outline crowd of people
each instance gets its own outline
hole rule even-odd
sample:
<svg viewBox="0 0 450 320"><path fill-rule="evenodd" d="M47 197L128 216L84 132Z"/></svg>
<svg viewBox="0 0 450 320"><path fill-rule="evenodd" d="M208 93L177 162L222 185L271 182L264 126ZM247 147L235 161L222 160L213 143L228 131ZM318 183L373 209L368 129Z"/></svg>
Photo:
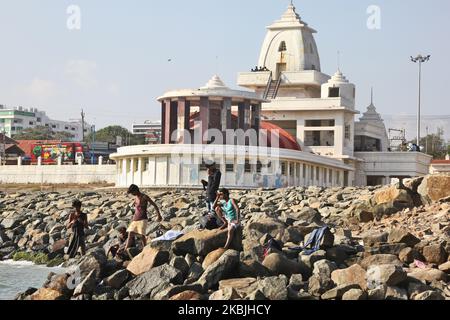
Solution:
<svg viewBox="0 0 450 320"><path fill-rule="evenodd" d="M215 229L228 230L228 235L226 243L224 245L224 249L229 249L239 227L240 229L240 209L236 200L231 198L229 189L224 188L220 188L222 175L215 163L211 163L206 166L208 176L207 180L202 180L203 187L206 192L205 203L206 209L206 213L200 220L201 228L211 230ZM150 218L148 212L149 206L153 207L157 215L157 221L160 222L163 220L160 210L156 203L147 195L141 192L137 185L131 185L128 190L127 194L134 196L134 214L131 222L128 228L122 226L117 230L119 235L116 240L116 244L112 245L108 251L107 256L116 257L123 260L130 260L139 253L137 240L140 239L142 249L147 245L147 227ZM72 203L73 210L69 217L67 226L72 232L67 254L70 258L74 258L79 253L86 255L85 230L89 229L88 216L82 209L82 204L78 199Z"/></svg>

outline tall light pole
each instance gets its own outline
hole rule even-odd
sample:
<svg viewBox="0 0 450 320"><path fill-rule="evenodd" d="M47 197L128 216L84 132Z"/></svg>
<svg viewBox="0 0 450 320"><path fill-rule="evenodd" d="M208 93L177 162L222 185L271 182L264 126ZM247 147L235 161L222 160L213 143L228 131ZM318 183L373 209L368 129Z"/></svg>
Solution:
<svg viewBox="0 0 450 320"><path fill-rule="evenodd" d="M419 148L419 152L420 150L421 129L421 87L422 67L422 63L424 63L430 60L431 56L432 55L425 56L419 55L416 57L412 57L411 55L411 61L419 64L419 90L418 105L418 109L417 130L417 144Z"/></svg>

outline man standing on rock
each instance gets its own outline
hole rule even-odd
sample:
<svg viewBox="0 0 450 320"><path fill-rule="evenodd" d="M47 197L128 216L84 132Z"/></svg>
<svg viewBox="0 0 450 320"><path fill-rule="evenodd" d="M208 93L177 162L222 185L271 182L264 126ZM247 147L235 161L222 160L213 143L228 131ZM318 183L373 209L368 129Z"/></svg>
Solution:
<svg viewBox="0 0 450 320"><path fill-rule="evenodd" d="M77 254L79 249L81 250L81 255L84 256L86 252L85 235L85 229L89 229L87 214L81 211L82 205L81 201L75 200L72 205L74 211L70 214L69 218L68 229L72 229L73 234L69 246L68 250L68 254L70 258L75 258Z"/></svg>
<svg viewBox="0 0 450 320"><path fill-rule="evenodd" d="M148 196L140 192L139 187L135 185L131 185L128 190L128 194L132 194L135 198L135 213L132 222L127 230L128 234L128 238L126 246L125 251L129 249L133 243L136 236L140 237L144 248L147 244L146 234L148 222L149 219L147 210L149 204L155 208L158 217L157 221L160 222L162 221L162 217L159 209L155 202Z"/></svg>
<svg viewBox="0 0 450 320"><path fill-rule="evenodd" d="M206 200L207 204L207 209L209 214L215 217L214 203L217 197L217 194L220 186L222 173L216 167L216 163L206 164L208 171L208 181L202 180L203 185L206 190L207 196Z"/></svg>

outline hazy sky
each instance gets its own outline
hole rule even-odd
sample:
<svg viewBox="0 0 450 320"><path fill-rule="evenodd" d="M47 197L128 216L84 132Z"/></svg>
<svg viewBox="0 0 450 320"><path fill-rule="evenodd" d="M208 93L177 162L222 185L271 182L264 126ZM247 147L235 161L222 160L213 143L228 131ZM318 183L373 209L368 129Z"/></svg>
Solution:
<svg viewBox="0 0 450 320"><path fill-rule="evenodd" d="M53 118L63 120L79 117L81 106L85 109L88 121L100 127L110 124L118 124L128 127L135 121L160 120L160 107L155 99L169 89L197 87L204 85L217 71L229 87L236 86L237 72L249 70L256 65L267 25L280 18L288 4L288 0L73 0L0 0L0 105L34 107L45 110ZM415 114L417 102L417 66L411 63L409 57L420 53L432 55L432 60L424 66L424 114L450 114L448 98L450 73L450 0L419 1L415 0L295 0L295 4L302 19L319 32L316 36L323 72L333 74L337 68L337 50L342 52L341 69L348 78L357 85L357 106L363 112L370 101L370 86L375 87L375 102L379 112L386 114ZM81 10L81 31L67 29L68 5L78 5ZM381 30L367 29L368 5L378 5L381 9Z"/></svg>

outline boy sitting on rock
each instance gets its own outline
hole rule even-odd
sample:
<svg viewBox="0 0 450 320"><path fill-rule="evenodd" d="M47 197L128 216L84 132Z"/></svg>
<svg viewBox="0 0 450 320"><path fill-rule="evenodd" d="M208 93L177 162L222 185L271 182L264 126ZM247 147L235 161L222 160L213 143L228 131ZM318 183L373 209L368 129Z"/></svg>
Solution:
<svg viewBox="0 0 450 320"><path fill-rule="evenodd" d="M224 249L228 250L229 249L236 231L240 226L240 210L235 200L230 198L230 193L228 189L223 188L219 191L216 199L213 206L215 209L217 214L223 222L224 224L221 228L222 230L228 228L228 237Z"/></svg>

